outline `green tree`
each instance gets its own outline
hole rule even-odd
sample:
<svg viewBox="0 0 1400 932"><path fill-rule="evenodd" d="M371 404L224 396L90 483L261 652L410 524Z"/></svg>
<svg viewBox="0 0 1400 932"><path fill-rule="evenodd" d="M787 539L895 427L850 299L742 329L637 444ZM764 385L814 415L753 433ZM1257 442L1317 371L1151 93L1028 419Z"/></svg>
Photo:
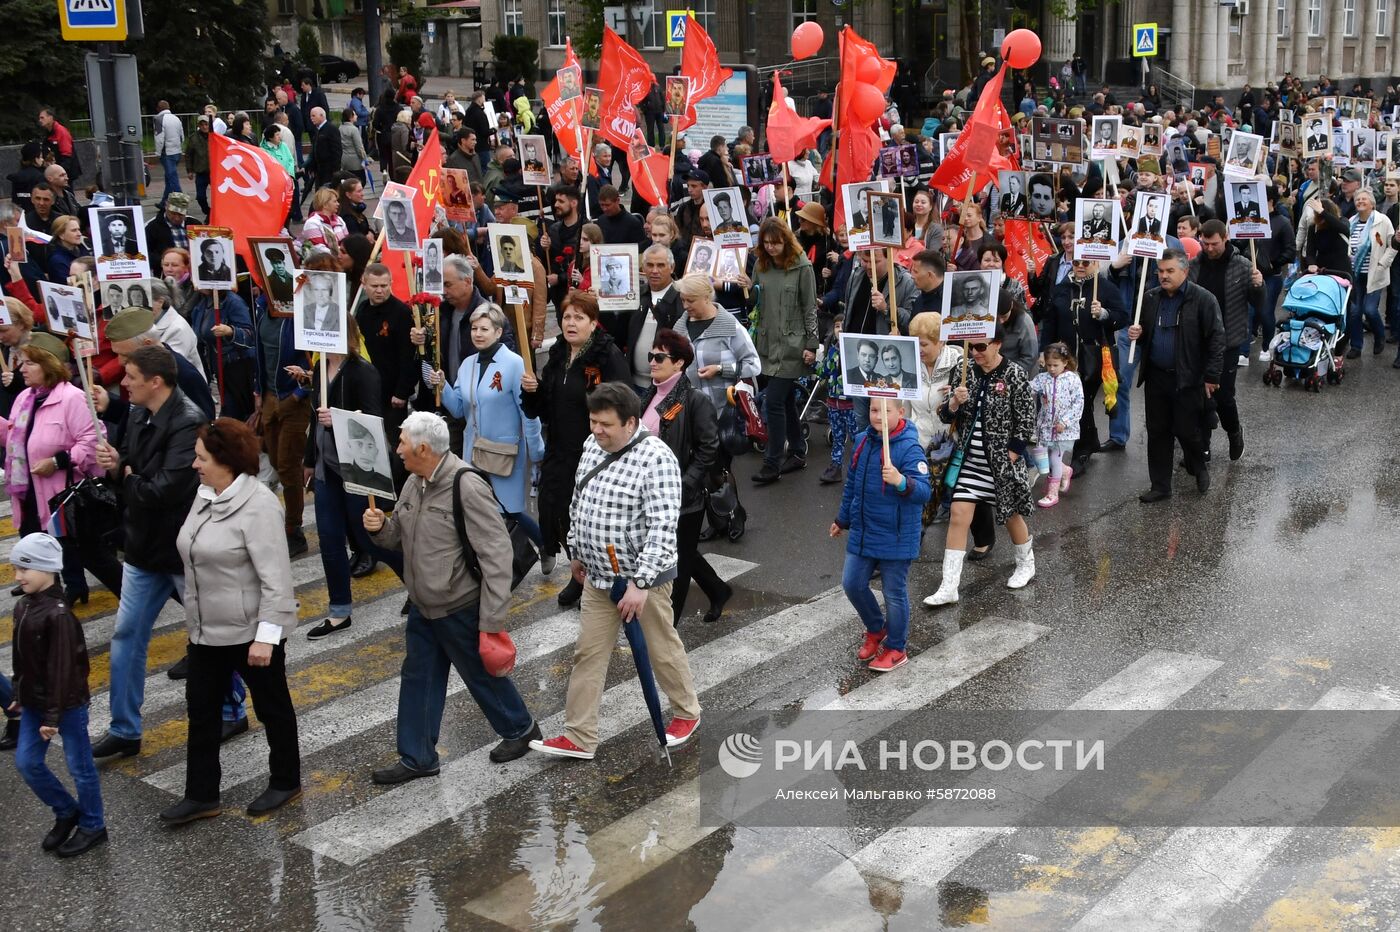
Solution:
<svg viewBox="0 0 1400 932"><path fill-rule="evenodd" d="M4 0L4 29L0 31L0 85L6 90L6 105L0 109L0 143L18 143L38 138L37 114L40 106L53 105L64 124L87 117L86 82L84 76L84 55L89 49L85 43L61 41L57 5L51 0Z"/></svg>
<svg viewBox="0 0 1400 932"><path fill-rule="evenodd" d="M497 74L512 81L517 76L523 76L527 84L533 84L538 74L538 39L527 36L498 35L491 42L491 54L497 66Z"/></svg>
<svg viewBox="0 0 1400 932"><path fill-rule="evenodd" d="M145 111L150 112L157 100L168 100L176 112L191 112L212 101L222 109L260 109L270 71L268 51L271 43L266 4L257 0L143 0L146 38L123 43L122 51L137 55Z"/></svg>
<svg viewBox="0 0 1400 932"><path fill-rule="evenodd" d="M423 48L421 32L411 31L393 32L386 44L389 59L395 69L395 76L399 66L408 67L409 72L421 81Z"/></svg>

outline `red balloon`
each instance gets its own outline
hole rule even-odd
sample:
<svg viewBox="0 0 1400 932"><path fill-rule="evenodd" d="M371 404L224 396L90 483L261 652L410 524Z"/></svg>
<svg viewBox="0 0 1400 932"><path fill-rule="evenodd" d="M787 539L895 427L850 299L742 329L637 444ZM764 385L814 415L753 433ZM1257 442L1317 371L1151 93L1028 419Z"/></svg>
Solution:
<svg viewBox="0 0 1400 932"><path fill-rule="evenodd" d="M883 94L873 86L867 83L857 83L849 104L849 112L860 127L869 126L879 119L886 109L886 102Z"/></svg>
<svg viewBox="0 0 1400 932"><path fill-rule="evenodd" d="M1031 30L1022 28L1013 31L1006 36L1001 47L1002 56L1013 69L1027 69L1041 57L1042 45L1039 36Z"/></svg>
<svg viewBox="0 0 1400 932"><path fill-rule="evenodd" d="M859 60L856 69L856 77L858 81L873 85L878 81L881 75L881 63L873 56L867 55Z"/></svg>
<svg viewBox="0 0 1400 932"><path fill-rule="evenodd" d="M793 31L791 39L791 48L795 60L802 60L817 54L824 44L824 34L820 25L812 20L801 24Z"/></svg>

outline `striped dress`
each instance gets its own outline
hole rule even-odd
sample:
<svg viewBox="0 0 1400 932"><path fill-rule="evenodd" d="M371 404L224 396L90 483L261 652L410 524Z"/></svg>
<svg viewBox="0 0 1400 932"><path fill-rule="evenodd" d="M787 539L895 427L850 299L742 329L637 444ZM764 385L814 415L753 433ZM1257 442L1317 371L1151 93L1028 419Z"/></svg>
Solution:
<svg viewBox="0 0 1400 932"><path fill-rule="evenodd" d="M972 427L972 431L952 496L952 501L962 501L995 503L997 499L995 483L984 443L982 419L979 414Z"/></svg>

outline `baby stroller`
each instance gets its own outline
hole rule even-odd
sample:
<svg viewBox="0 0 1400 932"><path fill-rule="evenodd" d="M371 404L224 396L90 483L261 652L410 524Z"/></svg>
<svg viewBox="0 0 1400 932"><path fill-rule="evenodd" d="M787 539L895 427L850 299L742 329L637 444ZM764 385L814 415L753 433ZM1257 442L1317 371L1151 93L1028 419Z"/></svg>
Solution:
<svg viewBox="0 0 1400 932"><path fill-rule="evenodd" d="M1343 358L1339 350L1345 335L1347 309L1351 287L1349 279L1340 275L1330 273L1304 275L1294 282L1285 295L1282 307L1293 316L1280 322L1270 347L1271 357L1269 368L1263 375L1265 385L1280 386L1285 374L1292 380L1301 381L1309 391L1320 392L1324 377L1329 384L1340 384L1344 375Z"/></svg>

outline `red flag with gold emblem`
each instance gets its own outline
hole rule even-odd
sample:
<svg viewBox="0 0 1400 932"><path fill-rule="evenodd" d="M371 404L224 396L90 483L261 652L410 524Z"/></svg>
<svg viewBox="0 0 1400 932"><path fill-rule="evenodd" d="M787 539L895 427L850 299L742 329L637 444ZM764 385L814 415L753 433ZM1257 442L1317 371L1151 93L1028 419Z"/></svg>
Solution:
<svg viewBox="0 0 1400 932"><path fill-rule="evenodd" d="M237 252L250 270L258 268L247 238L275 236L281 232L294 196L293 180L271 154L261 149L218 134L210 134L210 225L232 228Z"/></svg>
<svg viewBox="0 0 1400 932"><path fill-rule="evenodd" d="M430 133L406 182L416 192L411 202L420 234L426 238L434 217L434 209L438 201L443 161L442 147L437 133ZM396 296L405 301L413 294L405 268L405 253L388 247L386 241L381 260L389 267L393 280L392 290Z"/></svg>

